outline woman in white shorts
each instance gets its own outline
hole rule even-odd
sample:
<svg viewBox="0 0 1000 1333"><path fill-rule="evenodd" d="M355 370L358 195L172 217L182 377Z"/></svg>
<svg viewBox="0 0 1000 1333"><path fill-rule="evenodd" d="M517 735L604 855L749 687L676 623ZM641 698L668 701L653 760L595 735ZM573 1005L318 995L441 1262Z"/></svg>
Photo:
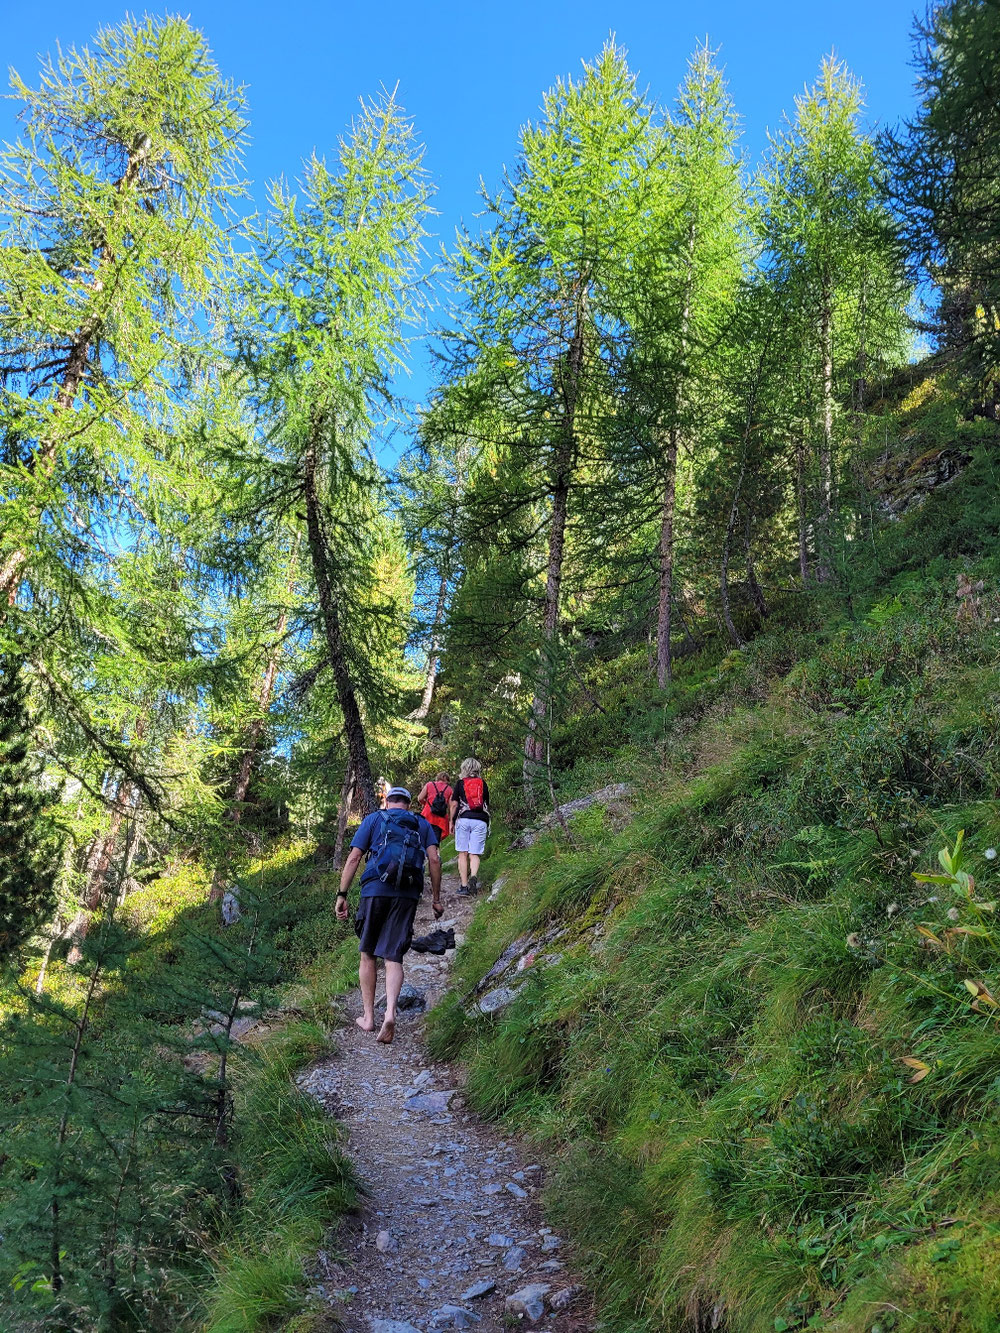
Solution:
<svg viewBox="0 0 1000 1333"><path fill-rule="evenodd" d="M480 762L474 758L467 758L461 765L459 780L454 789L450 806L451 816L454 829L461 885L458 891L460 895L474 894L478 888L478 871L490 825L489 790L483 777Z"/></svg>

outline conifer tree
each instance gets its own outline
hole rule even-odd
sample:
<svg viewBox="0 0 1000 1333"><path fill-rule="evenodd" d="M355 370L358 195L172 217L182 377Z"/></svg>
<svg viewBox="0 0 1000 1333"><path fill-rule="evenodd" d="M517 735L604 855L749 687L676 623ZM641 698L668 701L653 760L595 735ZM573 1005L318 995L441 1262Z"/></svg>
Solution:
<svg viewBox="0 0 1000 1333"><path fill-rule="evenodd" d="M806 466L805 443L799 468L803 495L815 474L816 503L803 506L803 566L805 571L805 528L812 525L816 545L815 576L818 582L828 582L834 575L838 474L838 391L845 379L866 378L881 357L900 357L905 296L894 230L884 200L883 169L873 138L862 129L863 94L861 86L842 63L828 57L813 88L796 100L796 119L773 139L761 189L760 228L768 266L785 297L784 320L798 329L805 372L800 378L806 401L803 432L812 448L813 469Z"/></svg>
<svg viewBox="0 0 1000 1333"><path fill-rule="evenodd" d="M56 904L55 884L57 859L44 819L47 802L39 783L40 771L33 729L27 706L28 686L13 658L0 659L0 963L10 957L29 935L44 923Z"/></svg>
<svg viewBox="0 0 1000 1333"><path fill-rule="evenodd" d="M630 239L632 261L619 288L625 352L616 377L621 389L627 453L639 449L647 460L645 485L655 492L658 517L656 540L657 592L656 633L657 682L663 689L671 679L671 638L679 468L691 465L712 439L713 385L718 377L718 346L725 333L740 273L743 196L738 157L736 116L723 79L707 46L695 51L673 112L656 134L657 147L653 150L648 212Z"/></svg>
<svg viewBox="0 0 1000 1333"><path fill-rule="evenodd" d="M612 314L608 294L627 250L631 222L643 209L643 170L648 114L622 51L610 43L579 79L559 83L545 97L543 118L522 131L519 161L500 194L486 199L491 230L480 237L460 236L455 271L467 303L467 321L453 342L459 376L478 386L511 450L522 455L521 504L544 506L541 517L546 530L540 644L524 748L525 787L528 794L545 755L541 729L548 710L556 656L572 498L585 441L593 428L591 383L603 378L596 365L607 352Z"/></svg>
<svg viewBox="0 0 1000 1333"><path fill-rule="evenodd" d="M92 48L72 49L45 63L37 89L13 75L14 96L22 102L25 136L0 156L0 379L4 429L0 491L6 517L0 542L0 602L13 603L25 579L29 595L38 598L47 587L74 599L89 561L104 562L101 522L144 518L143 492L157 493L170 471L171 439L165 429L178 415L179 344L195 334L189 298L208 296L225 250L219 216L242 187L234 174L243 130L240 92L221 78L200 35L180 18L134 20L100 31Z"/></svg>
<svg viewBox="0 0 1000 1333"><path fill-rule="evenodd" d="M268 512L279 519L300 514L318 603L318 625L336 685L353 775L366 810L377 804L358 677L379 673L366 641L372 620L393 611L371 604L372 573L379 551L371 545L382 479L371 455L375 434L392 405L391 376L404 362L407 326L413 323L417 303L418 267L430 192L413 126L391 95L366 103L331 168L315 155L307 164L298 194L282 184L274 186L267 230L259 239L259 254L244 288L253 325L241 334L246 359L255 377L266 431L281 443L281 457L274 460L268 439L254 462Z"/></svg>
<svg viewBox="0 0 1000 1333"><path fill-rule="evenodd" d="M996 415L1000 401L997 374L1000 363L1000 174L1000 5L982 0L947 0L930 8L927 19L916 24L914 42L919 102L916 114L896 133L886 137L892 176L892 190L907 249L917 271L938 285L941 297L937 328L947 346L958 350L977 379L988 410Z"/></svg>

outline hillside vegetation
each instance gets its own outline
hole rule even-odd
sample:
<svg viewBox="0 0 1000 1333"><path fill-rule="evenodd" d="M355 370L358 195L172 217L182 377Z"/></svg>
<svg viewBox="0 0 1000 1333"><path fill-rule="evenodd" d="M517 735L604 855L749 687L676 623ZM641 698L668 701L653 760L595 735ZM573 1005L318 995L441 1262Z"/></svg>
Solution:
<svg viewBox="0 0 1000 1333"><path fill-rule="evenodd" d="M993 1330L998 1302L997 1002L969 992L996 983L996 880L1000 605L994 592L968 618L955 595L955 565L940 557L933 573L903 572L852 621L771 629L742 650L687 664L672 707L652 709L635 683L620 687L597 725L584 706L574 725L591 782L603 774L633 784L629 815L591 810L522 851L495 854L488 867L501 892L481 912L459 963L459 992L433 1017L432 1050L468 1061L472 1104L546 1143L555 1157L548 1193L553 1217L574 1235L612 1328L838 1329ZM513 940L546 939L510 1007L488 1018L462 999ZM938 850L955 848L964 833L961 865L977 881L920 882L913 871L942 876ZM643 676L642 653L594 664L586 680ZM615 751L614 730L632 743Z"/></svg>

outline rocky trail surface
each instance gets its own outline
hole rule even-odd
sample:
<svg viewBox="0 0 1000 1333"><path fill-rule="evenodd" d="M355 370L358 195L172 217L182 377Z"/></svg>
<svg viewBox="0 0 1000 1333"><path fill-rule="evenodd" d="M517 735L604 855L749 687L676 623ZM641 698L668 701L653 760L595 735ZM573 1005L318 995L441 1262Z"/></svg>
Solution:
<svg viewBox="0 0 1000 1333"><path fill-rule="evenodd" d="M321 1251L316 1264L317 1285L349 1333L430 1333L434 1330L474 1328L481 1333L498 1333L516 1323L568 1333L583 1333L594 1325L586 1296L569 1271L563 1240L546 1226L537 1201L544 1174L540 1164L465 1107L455 1068L431 1061L423 1041L423 1014L418 1008L399 1011L394 1043L382 1046L353 1023L361 1007L356 991L349 1001L338 1053L305 1071L298 1082L348 1129L348 1150L365 1189L359 1216L347 1222L333 1240L338 1256ZM405 963L406 982L430 1007L445 993L454 952L439 956L410 952ZM428 897L418 911L415 932L419 937L439 925L454 927L459 945L477 900L456 897L457 878L444 877L445 921L434 923Z"/></svg>

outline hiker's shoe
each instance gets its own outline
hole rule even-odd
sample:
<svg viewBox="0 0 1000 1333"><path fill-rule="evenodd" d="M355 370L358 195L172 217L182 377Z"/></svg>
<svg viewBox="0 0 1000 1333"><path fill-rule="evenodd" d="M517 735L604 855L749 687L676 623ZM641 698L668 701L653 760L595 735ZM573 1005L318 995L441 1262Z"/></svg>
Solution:
<svg viewBox="0 0 1000 1333"><path fill-rule="evenodd" d="M475 895L478 891L478 875L472 875L469 881L468 890L470 895Z"/></svg>
<svg viewBox="0 0 1000 1333"><path fill-rule="evenodd" d="M456 947L455 933L453 928L449 928L445 933L446 945L446 949L455 949Z"/></svg>
<svg viewBox="0 0 1000 1333"><path fill-rule="evenodd" d="M456 892L456 896L464 896L462 897L470 896L471 892L471 887L464 885L460 885Z"/></svg>

